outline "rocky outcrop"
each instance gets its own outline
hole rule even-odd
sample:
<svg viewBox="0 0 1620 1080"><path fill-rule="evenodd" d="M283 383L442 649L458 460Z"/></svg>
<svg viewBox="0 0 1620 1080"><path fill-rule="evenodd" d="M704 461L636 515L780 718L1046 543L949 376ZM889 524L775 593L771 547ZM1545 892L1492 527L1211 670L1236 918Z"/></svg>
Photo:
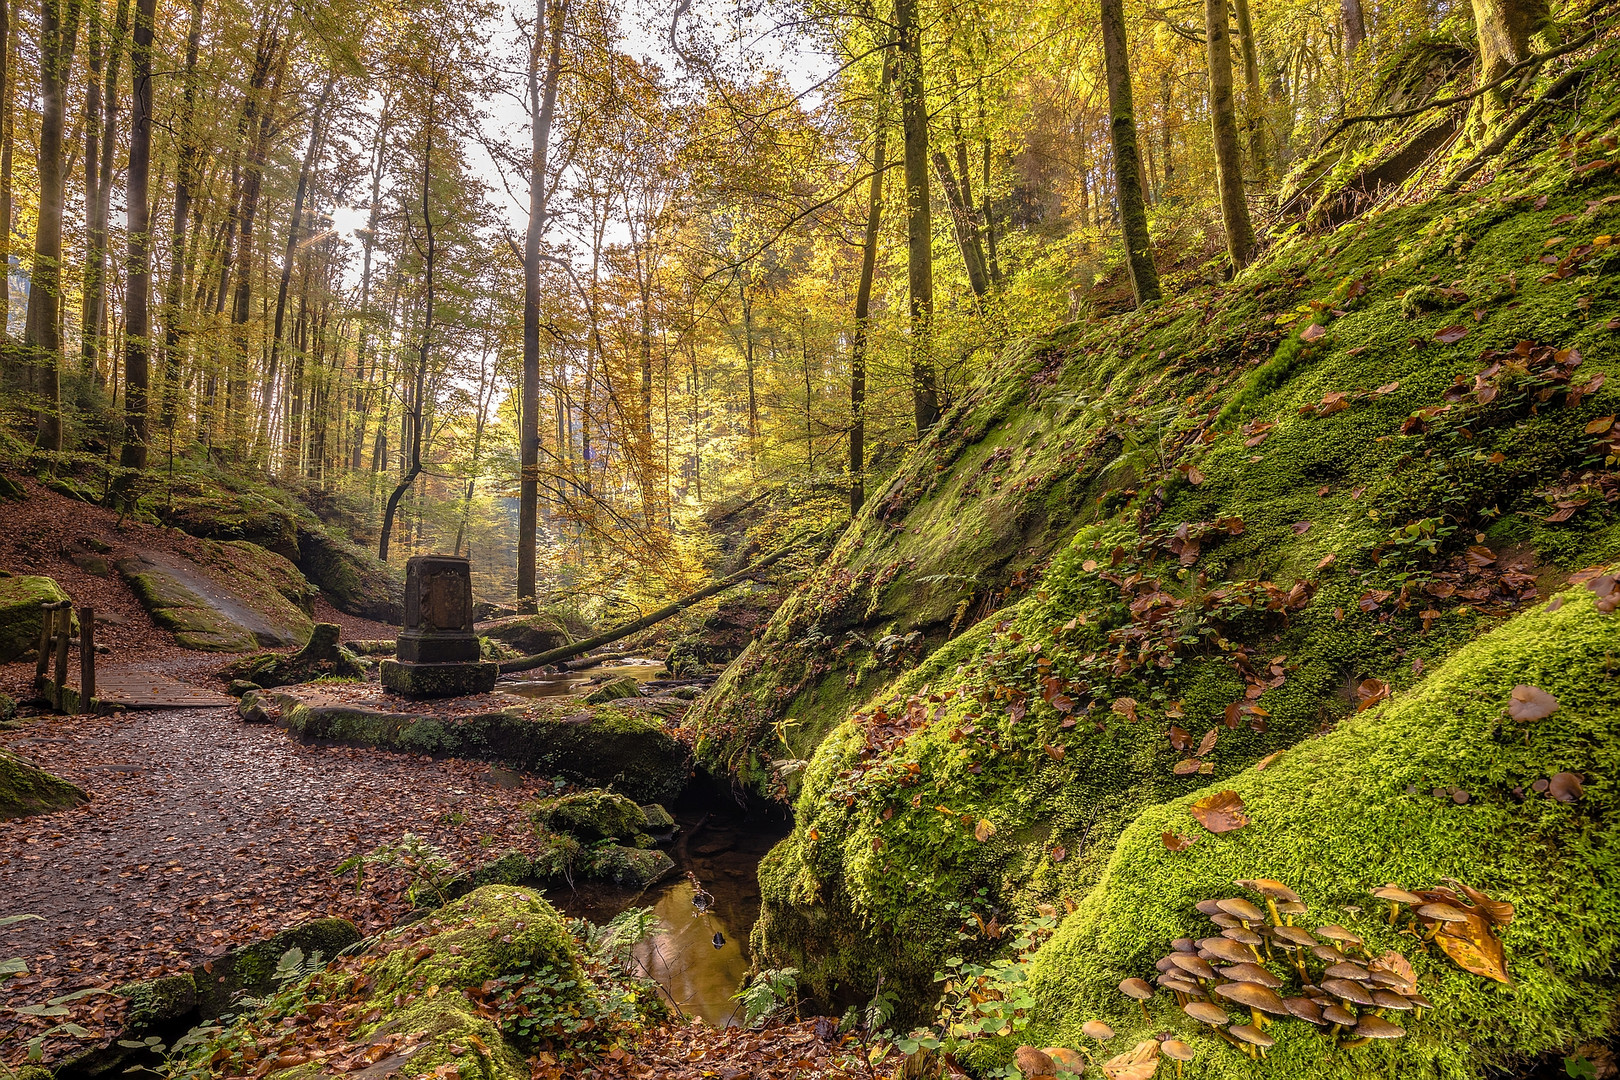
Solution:
<svg viewBox="0 0 1620 1080"><path fill-rule="evenodd" d="M196 561L174 553L149 550L117 561L117 568L157 625L174 633L177 644L202 651L243 652L257 648L299 645L309 639L314 623L287 594L308 600L313 594L295 567L282 557L245 541L217 542L205 541L202 554Z"/></svg>
<svg viewBox="0 0 1620 1080"><path fill-rule="evenodd" d="M300 532L298 565L305 575L321 589L323 595L338 609L352 615L398 625L402 624L404 616L403 577L367 550L327 532L306 530Z"/></svg>
<svg viewBox="0 0 1620 1080"><path fill-rule="evenodd" d="M296 654L266 652L247 657L227 665L219 671L220 678L243 683L241 690L246 691L310 682L320 678L364 678L367 669L357 656L339 642L340 628L335 624L317 623L306 643Z"/></svg>
<svg viewBox="0 0 1620 1080"><path fill-rule="evenodd" d="M42 628L42 604L68 601L68 596L52 578L32 575L0 575L0 663L10 662L38 648Z"/></svg>
<svg viewBox="0 0 1620 1080"><path fill-rule="evenodd" d="M0 751L0 819L14 818L71 808L89 801L89 795L78 786L44 771L6 751Z"/></svg>

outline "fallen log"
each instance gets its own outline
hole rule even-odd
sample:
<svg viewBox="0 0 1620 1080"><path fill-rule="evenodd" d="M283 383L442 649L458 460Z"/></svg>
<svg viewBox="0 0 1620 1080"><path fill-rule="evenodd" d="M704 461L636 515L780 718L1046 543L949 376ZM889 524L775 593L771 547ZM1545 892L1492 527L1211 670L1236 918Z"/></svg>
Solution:
<svg viewBox="0 0 1620 1080"><path fill-rule="evenodd" d="M622 626L569 645L538 654L500 663L499 670L501 674L527 671L568 660L652 626L707 598L744 581L751 575L779 561L811 540L819 539L819 534L789 544L763 557L748 567Z"/></svg>

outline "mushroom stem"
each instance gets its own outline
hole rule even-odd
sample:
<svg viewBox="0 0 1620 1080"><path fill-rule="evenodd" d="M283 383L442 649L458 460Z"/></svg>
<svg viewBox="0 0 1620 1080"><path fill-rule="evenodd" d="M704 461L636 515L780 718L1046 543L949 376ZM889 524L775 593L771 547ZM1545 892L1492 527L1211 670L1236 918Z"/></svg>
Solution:
<svg viewBox="0 0 1620 1080"><path fill-rule="evenodd" d="M1353 1039L1340 1044L1344 1048L1350 1048L1365 1045L1370 1042L1370 1039L1364 1037Z"/></svg>
<svg viewBox="0 0 1620 1080"><path fill-rule="evenodd" d="M1266 1020L1258 1009L1251 1008L1251 1015L1255 1026L1257 1030L1263 1031L1266 1024Z"/></svg>
<svg viewBox="0 0 1620 1080"><path fill-rule="evenodd" d="M1181 1080L1183 1073L1183 1064L1181 1061L1177 1060L1176 1064L1178 1080Z"/></svg>
<svg viewBox="0 0 1620 1080"><path fill-rule="evenodd" d="M1145 1020L1151 1023L1151 1017L1146 1008L1145 1001L1138 1000L1139 1007Z"/></svg>
<svg viewBox="0 0 1620 1080"><path fill-rule="evenodd" d="M1266 895L1266 902L1272 921L1274 925L1281 925L1282 921L1274 899L1270 895Z"/></svg>
<svg viewBox="0 0 1620 1080"><path fill-rule="evenodd" d="M1399 903L1391 901L1388 924L1393 926L1397 919L1400 907Z"/></svg>

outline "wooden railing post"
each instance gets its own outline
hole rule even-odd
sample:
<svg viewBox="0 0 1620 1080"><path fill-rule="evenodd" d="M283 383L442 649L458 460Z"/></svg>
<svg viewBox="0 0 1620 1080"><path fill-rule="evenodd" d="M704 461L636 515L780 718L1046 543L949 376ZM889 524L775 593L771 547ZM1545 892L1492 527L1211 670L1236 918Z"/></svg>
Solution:
<svg viewBox="0 0 1620 1080"><path fill-rule="evenodd" d="M42 606L43 619L36 668L36 683L45 677L49 664L51 652L51 639L55 624L55 609L53 604L47 603Z"/></svg>
<svg viewBox="0 0 1620 1080"><path fill-rule="evenodd" d="M63 689L66 683L69 651L73 613L71 604L62 604L58 610L58 631L56 639L55 672L56 691L54 705L57 711L62 711L64 698Z"/></svg>
<svg viewBox="0 0 1620 1080"><path fill-rule="evenodd" d="M94 608L86 606L79 609L80 627L81 670L80 711L87 713L94 711L93 701L95 690Z"/></svg>

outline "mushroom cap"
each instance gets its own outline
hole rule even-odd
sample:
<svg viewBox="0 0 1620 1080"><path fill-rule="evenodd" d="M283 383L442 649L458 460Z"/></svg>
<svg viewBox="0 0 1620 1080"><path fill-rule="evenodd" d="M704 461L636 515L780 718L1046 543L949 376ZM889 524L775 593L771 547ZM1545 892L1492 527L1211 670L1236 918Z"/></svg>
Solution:
<svg viewBox="0 0 1620 1080"><path fill-rule="evenodd" d="M1257 945L1262 943L1263 938L1251 930L1240 927L1223 929L1221 936L1245 945Z"/></svg>
<svg viewBox="0 0 1620 1080"><path fill-rule="evenodd" d="M1164 956L1155 962L1155 967L1156 971L1163 973L1175 966L1170 956Z"/></svg>
<svg viewBox="0 0 1620 1080"><path fill-rule="evenodd" d="M1421 993L1413 992L1402 995L1416 1007L1420 1008L1433 1009L1435 1005Z"/></svg>
<svg viewBox="0 0 1620 1080"><path fill-rule="evenodd" d="M1368 969L1351 961L1346 960L1331 964L1323 973L1324 978L1331 979L1347 979L1364 983L1372 980L1372 976Z"/></svg>
<svg viewBox="0 0 1620 1080"><path fill-rule="evenodd" d="M1468 913L1453 905L1441 902L1422 904L1416 910L1417 915L1426 919L1447 923L1467 921L1469 917Z"/></svg>
<svg viewBox="0 0 1620 1080"><path fill-rule="evenodd" d="M1222 912L1218 912L1211 916L1211 920L1216 925L1223 928L1241 928L1243 925L1243 921L1235 916Z"/></svg>
<svg viewBox="0 0 1620 1080"><path fill-rule="evenodd" d="M1324 990L1342 1000L1355 1002L1356 1004L1370 1006L1376 1004L1370 992L1358 983L1350 980L1342 979L1326 979L1322 985Z"/></svg>
<svg viewBox="0 0 1620 1080"><path fill-rule="evenodd" d="M1100 1020L1092 1019L1083 1024L1081 1030L1084 1035L1099 1042L1103 1042L1113 1038L1115 1033L1111 1026Z"/></svg>
<svg viewBox="0 0 1620 1080"><path fill-rule="evenodd" d="M1159 976L1155 981L1164 989L1190 996L1201 996L1202 992L1196 984L1188 979L1178 971Z"/></svg>
<svg viewBox="0 0 1620 1080"><path fill-rule="evenodd" d="M1195 910L1207 916L1214 916L1220 912L1219 901L1214 899L1200 900L1195 906Z"/></svg>
<svg viewBox="0 0 1620 1080"><path fill-rule="evenodd" d="M1414 905L1422 903L1422 898L1393 884L1387 884L1371 891L1373 897L1401 904Z"/></svg>
<svg viewBox="0 0 1620 1080"><path fill-rule="evenodd" d="M1317 944L1316 940L1312 934L1302 928L1290 926L1278 926L1272 928L1272 935L1283 948L1305 947L1311 947Z"/></svg>
<svg viewBox="0 0 1620 1080"><path fill-rule="evenodd" d="M1285 915L1302 915L1307 913L1308 909L1306 905L1298 900L1292 901L1279 902L1277 905L1278 913Z"/></svg>
<svg viewBox="0 0 1620 1080"><path fill-rule="evenodd" d="M1160 1044L1160 1053L1173 1060L1184 1062L1192 1060L1196 1053L1191 1046L1179 1040L1169 1039Z"/></svg>
<svg viewBox="0 0 1620 1080"><path fill-rule="evenodd" d="M1403 1028L1375 1015L1365 1015L1360 1018L1355 1030L1356 1035L1363 1037L1375 1039L1394 1039L1403 1037L1406 1033Z"/></svg>
<svg viewBox="0 0 1620 1080"><path fill-rule="evenodd" d="M1152 997L1154 992L1151 986L1145 980L1133 977L1122 981L1119 985L1119 991L1129 997L1144 1001Z"/></svg>
<svg viewBox="0 0 1620 1080"><path fill-rule="evenodd" d="M1388 987L1403 992L1413 984L1410 978L1382 968L1374 967L1369 973L1371 983L1379 986Z"/></svg>
<svg viewBox="0 0 1620 1080"><path fill-rule="evenodd" d="M1171 943L1172 949L1177 952L1192 953L1196 951L1196 945L1193 939L1187 937L1175 938Z"/></svg>
<svg viewBox="0 0 1620 1080"><path fill-rule="evenodd" d="M1192 1001L1183 1006L1184 1013L1193 1019L1206 1024L1221 1026L1230 1023L1230 1017L1224 1009L1208 1001Z"/></svg>
<svg viewBox="0 0 1620 1080"><path fill-rule="evenodd" d="M1328 1005L1322 1009L1322 1017L1325 1022L1334 1024L1343 1027L1353 1026L1357 1020L1356 1016L1340 1005Z"/></svg>
<svg viewBox="0 0 1620 1080"><path fill-rule="evenodd" d="M1316 958L1328 963L1336 963L1344 961L1347 956L1335 946L1324 944L1319 944L1312 947L1312 953Z"/></svg>
<svg viewBox="0 0 1620 1080"><path fill-rule="evenodd" d="M1213 979L1215 975L1215 970L1209 963L1195 955L1178 953L1170 957L1175 968L1188 973L1199 979Z"/></svg>
<svg viewBox="0 0 1620 1080"><path fill-rule="evenodd" d="M1235 982L1244 982L1255 983L1274 990L1282 985L1284 981L1262 966L1251 962L1246 962L1219 969L1220 975Z"/></svg>
<svg viewBox="0 0 1620 1080"><path fill-rule="evenodd" d="M1247 922L1258 922L1264 920L1264 912L1250 901L1240 898L1228 898L1217 901L1217 905L1221 911Z"/></svg>
<svg viewBox="0 0 1620 1080"><path fill-rule="evenodd" d="M1304 996L1285 998L1283 1003L1294 1017L1312 1024L1319 1025L1323 1024L1322 1008L1315 1002Z"/></svg>
<svg viewBox="0 0 1620 1080"><path fill-rule="evenodd" d="M1345 942L1358 947L1364 943L1362 938L1338 924L1330 924L1316 929L1317 936L1333 941Z"/></svg>
<svg viewBox="0 0 1620 1080"><path fill-rule="evenodd" d="M1054 1074L1057 1066L1051 1057L1034 1047L1025 1045L1018 1047L1015 1053L1015 1062L1024 1076L1031 1077Z"/></svg>
<svg viewBox="0 0 1620 1080"><path fill-rule="evenodd" d="M1198 944L1200 948L1219 959L1232 963L1241 963L1253 960L1253 954L1248 948L1233 940L1223 937L1202 939Z"/></svg>
<svg viewBox="0 0 1620 1080"><path fill-rule="evenodd" d="M1257 983L1245 982L1234 982L1217 985L1214 989L1215 993L1248 1008L1255 1009L1281 1016L1287 1016L1291 1014L1281 998L1272 990Z"/></svg>
<svg viewBox="0 0 1620 1080"><path fill-rule="evenodd" d="M1380 989L1375 989L1371 992L1377 1008L1389 1009L1404 1011L1412 1009L1414 1005L1403 996L1392 991Z"/></svg>
<svg viewBox="0 0 1620 1080"><path fill-rule="evenodd" d="M1288 902L1299 902L1300 898L1293 890L1279 881L1272 879L1260 878L1256 879L1244 879L1234 882L1239 886L1251 889L1273 899Z"/></svg>
<svg viewBox="0 0 1620 1080"><path fill-rule="evenodd" d="M1274 1046L1275 1040L1271 1037L1252 1025L1242 1025L1229 1028L1229 1033L1241 1040L1262 1047Z"/></svg>

